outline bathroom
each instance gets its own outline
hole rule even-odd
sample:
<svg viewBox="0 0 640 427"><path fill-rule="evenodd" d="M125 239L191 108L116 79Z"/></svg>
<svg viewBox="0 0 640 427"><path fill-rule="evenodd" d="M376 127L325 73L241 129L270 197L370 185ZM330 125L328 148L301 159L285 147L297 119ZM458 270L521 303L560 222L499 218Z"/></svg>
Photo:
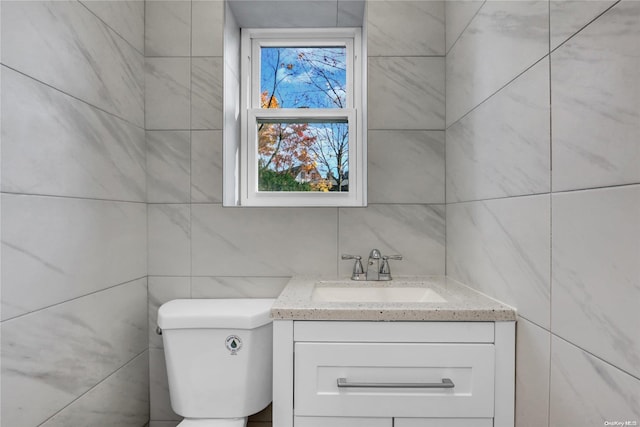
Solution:
<svg viewBox="0 0 640 427"><path fill-rule="evenodd" d="M394 275L447 275L517 309L515 426L522 427L637 425L640 421L640 158L640 3L632 0L610 1L430 1L366 0L363 22L367 49L367 207L223 207L223 147L227 102L234 93L222 80L227 66L225 25L230 26L230 6L221 1L4 1L0 4L1 154L1 426L133 426L174 427L181 420L170 408L162 341L155 331L158 306L176 298L276 298L292 276L349 277L352 265L340 259L341 253L366 255L373 247L405 257L393 265ZM339 0L292 1L290 6L348 8L353 2ZM250 418L249 427L271 426L269 411Z"/></svg>

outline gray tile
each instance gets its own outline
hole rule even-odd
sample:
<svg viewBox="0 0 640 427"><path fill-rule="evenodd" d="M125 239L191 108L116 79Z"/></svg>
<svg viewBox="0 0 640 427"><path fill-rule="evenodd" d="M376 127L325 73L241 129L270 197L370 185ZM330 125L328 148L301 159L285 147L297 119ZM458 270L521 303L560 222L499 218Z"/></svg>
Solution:
<svg viewBox="0 0 640 427"><path fill-rule="evenodd" d="M585 425L606 425L605 421L613 422L640 421L640 380L629 375L575 347L569 343L554 336L552 340L550 426Z"/></svg>
<svg viewBox="0 0 640 427"><path fill-rule="evenodd" d="M147 200L151 203L168 203L177 202L188 203L190 199L191 184L190 179L191 152L190 131L146 131L147 159Z"/></svg>
<svg viewBox="0 0 640 427"><path fill-rule="evenodd" d="M191 129L222 129L223 93L223 58L192 58L191 63L192 70L191 81Z"/></svg>
<svg viewBox="0 0 640 427"><path fill-rule="evenodd" d="M516 426L521 427L547 427L549 412L549 388L551 335L547 330L543 329L520 316L517 323L516 360Z"/></svg>
<svg viewBox="0 0 640 427"><path fill-rule="evenodd" d="M145 77L146 88L145 93L145 118L147 130L164 129L175 130L190 129L190 81L191 75L189 58L146 58Z"/></svg>
<svg viewBox="0 0 640 427"><path fill-rule="evenodd" d="M223 136L222 131L193 131L191 134L191 202L198 202L220 203L222 199L223 175Z"/></svg>
<svg viewBox="0 0 640 427"><path fill-rule="evenodd" d="M192 292L191 294L193 298L277 298L288 282L290 277L192 277Z"/></svg>
<svg viewBox="0 0 640 427"><path fill-rule="evenodd" d="M2 63L71 95L128 120L143 127L144 105L143 56L128 43L103 23L79 2L63 1L2 1L2 28L3 32Z"/></svg>
<svg viewBox="0 0 640 427"><path fill-rule="evenodd" d="M368 155L367 159L368 167L368 202L373 203L444 203L445 190L444 181L445 171L444 132L440 131L368 131Z"/></svg>
<svg viewBox="0 0 640 427"><path fill-rule="evenodd" d="M2 104L3 108L2 123L2 163L3 191L8 192L139 201L145 201L145 160L144 131L138 127L9 69L5 69L2 78Z"/></svg>
<svg viewBox="0 0 640 427"><path fill-rule="evenodd" d="M163 420L167 421L176 420L181 420L181 417L174 412L171 407L168 381L166 368L164 351L160 349L149 349L150 398L150 420Z"/></svg>
<svg viewBox="0 0 640 427"><path fill-rule="evenodd" d="M600 0L596 1L588 0L550 0L550 25L551 49L554 49L575 34L600 14L617 2L619 0Z"/></svg>
<svg viewBox="0 0 640 427"><path fill-rule="evenodd" d="M2 194L2 314L5 319L29 312L126 282L146 275L146 204L78 199Z"/></svg>
<svg viewBox="0 0 640 427"><path fill-rule="evenodd" d="M337 21L337 27L362 27L364 22L365 8L366 1L360 0L338 0Z"/></svg>
<svg viewBox="0 0 640 427"><path fill-rule="evenodd" d="M368 3L367 47L369 56L423 56L444 55L445 51L444 40L445 33L444 18L444 1L433 1L381 0Z"/></svg>
<svg viewBox="0 0 640 427"><path fill-rule="evenodd" d="M446 51L448 52L465 30L478 11L484 4L486 0L445 0L445 37Z"/></svg>
<svg viewBox="0 0 640 427"><path fill-rule="evenodd" d="M148 350L140 355L111 375L95 387L41 425L43 427L61 427L99 425L103 426L138 427L149 420L149 363Z"/></svg>
<svg viewBox="0 0 640 427"><path fill-rule="evenodd" d="M547 60L543 60L459 121L447 129L447 202L454 202L550 192L550 125L549 88L549 64Z"/></svg>
<svg viewBox="0 0 640 427"><path fill-rule="evenodd" d="M401 254L405 258L400 261L391 261L391 271L395 276L410 275L436 275L445 273L445 205L370 205L366 208L339 208L339 254L361 255L366 259L371 249L377 248L385 255ZM339 276L348 277L352 270L352 261L343 261L339 260Z"/></svg>
<svg viewBox="0 0 640 427"><path fill-rule="evenodd" d="M637 71L640 67L640 2L630 1L618 4L600 18L554 52L551 57L551 81L553 113L553 189L557 191L634 183L640 183L640 84L637 78Z"/></svg>
<svg viewBox="0 0 640 427"><path fill-rule="evenodd" d="M153 56L191 56L191 2L182 0L163 0L159 1L155 0L153 1L145 1L145 53L146 57Z"/></svg>
<svg viewBox="0 0 640 427"><path fill-rule="evenodd" d="M550 306L550 195L542 195L452 204L447 205L447 275L517 308L521 315L545 328L549 328Z"/></svg>
<svg viewBox="0 0 640 427"><path fill-rule="evenodd" d="M396 129L437 130L444 129L445 105L445 63L444 58L432 57L399 57L393 58L373 57L369 59L368 86L368 128L385 130Z"/></svg>
<svg viewBox="0 0 640 427"><path fill-rule="evenodd" d="M266 2L262 0L243 0L230 2L231 7L236 17L241 17L240 25L244 28L308 28L331 27L336 25L338 6L336 1L316 0L293 1L289 0L273 0Z"/></svg>
<svg viewBox="0 0 640 427"><path fill-rule="evenodd" d="M72 402L147 348L147 319L144 311L147 296L146 279L140 279L130 283L99 292L7 321L2 322L2 410L3 424L13 426L27 426L38 425Z"/></svg>
<svg viewBox="0 0 640 427"><path fill-rule="evenodd" d="M191 277L167 277L149 276L148 281L148 316L149 348L163 348L163 343L162 336L156 333L158 308L163 304L174 299L186 299L191 297Z"/></svg>
<svg viewBox="0 0 640 427"><path fill-rule="evenodd" d="M148 209L148 275L187 276L191 274L191 254L190 250L191 238L191 221L190 216L191 206L187 204L149 204Z"/></svg>
<svg viewBox="0 0 640 427"><path fill-rule="evenodd" d="M337 235L337 208L224 208L219 205L206 205L192 205L192 222L193 238L192 249L193 276L288 276L298 274L335 275Z"/></svg>
<svg viewBox="0 0 640 427"><path fill-rule="evenodd" d="M553 230L553 270L552 331L556 334L637 377L640 377L640 318L637 314L637 307L640 300L640 213L640 185L574 192L553 195Z"/></svg>
<svg viewBox="0 0 640 427"><path fill-rule="evenodd" d="M447 94L446 117L448 126L455 122L488 97L539 60L548 54L549 26L548 21L548 1L535 0L533 1L487 1L447 55Z"/></svg>
<svg viewBox="0 0 640 427"><path fill-rule="evenodd" d="M223 31L225 15L224 11L225 7L224 1L218 0L194 0L192 3L192 56L212 56L223 57Z"/></svg>
<svg viewBox="0 0 640 427"><path fill-rule="evenodd" d="M145 9L145 0L121 0L117 1L107 0L82 0L81 3L90 10L102 20L118 34L127 41L137 50L142 53L144 52Z"/></svg>

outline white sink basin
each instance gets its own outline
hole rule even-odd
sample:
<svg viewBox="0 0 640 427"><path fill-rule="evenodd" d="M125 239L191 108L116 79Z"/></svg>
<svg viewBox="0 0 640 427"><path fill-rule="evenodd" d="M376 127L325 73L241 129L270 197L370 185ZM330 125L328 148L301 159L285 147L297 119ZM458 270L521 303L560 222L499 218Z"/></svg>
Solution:
<svg viewBox="0 0 640 427"><path fill-rule="evenodd" d="M417 302L440 303L447 301L431 288L419 287L383 287L361 286L355 285L346 287L342 286L319 286L315 285L311 298L315 302L385 302L404 303Z"/></svg>

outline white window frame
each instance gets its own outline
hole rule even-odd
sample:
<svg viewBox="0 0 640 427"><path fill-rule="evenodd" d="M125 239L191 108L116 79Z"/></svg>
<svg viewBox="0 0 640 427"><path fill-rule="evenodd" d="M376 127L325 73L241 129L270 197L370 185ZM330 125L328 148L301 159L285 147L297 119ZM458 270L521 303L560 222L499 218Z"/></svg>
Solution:
<svg viewBox="0 0 640 427"><path fill-rule="evenodd" d="M363 95L365 91L365 80L363 72L361 30L357 28L340 28L306 29L242 29L241 40L241 84L240 199L241 206L366 206L366 155L363 110ZM304 123L322 120L344 120L348 122L349 142L349 192L293 192L289 191L275 192L258 191L257 121L262 120L287 121ZM266 109L260 107L260 47L265 46L345 46L347 50L347 108L311 109L282 108L276 109Z"/></svg>

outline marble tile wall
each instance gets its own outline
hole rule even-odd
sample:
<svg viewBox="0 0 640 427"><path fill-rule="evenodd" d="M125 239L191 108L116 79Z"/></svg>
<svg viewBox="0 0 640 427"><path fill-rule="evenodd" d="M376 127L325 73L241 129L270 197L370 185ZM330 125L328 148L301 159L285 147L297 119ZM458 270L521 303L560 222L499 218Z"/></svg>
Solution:
<svg viewBox="0 0 640 427"><path fill-rule="evenodd" d="M516 426L603 425L607 422L640 422L639 321L635 308L640 300L640 169L638 80L634 76L639 66L640 3L633 1L588 1L512 2L488 0L484 2L447 2L447 123L446 140L447 274L517 307L520 318L517 331Z"/></svg>
<svg viewBox="0 0 640 427"><path fill-rule="evenodd" d="M2 417L11 426L108 425L174 427L180 418L170 410L161 339L154 333L157 307L173 298L275 297L293 274L347 275L351 267L338 259L341 252L367 253L372 246L406 256L393 266L395 274L440 274L447 273L517 307L521 317L518 329L517 426L551 426L640 420L640 375L638 317L633 315L640 287L640 183L638 50L640 3L633 1L377 1L368 3L369 207L357 209L222 209L223 45L224 4L220 1L3 1L0 10L3 40L0 58L2 125L1 203L2 277ZM270 425L269 412L252 417L250 426Z"/></svg>
<svg viewBox="0 0 640 427"><path fill-rule="evenodd" d="M640 9L635 2L624 1L609 10L575 36L567 41L551 54L551 88L553 111L553 191L560 191L640 183L640 148L638 144L640 137L640 86L637 82L637 71L640 66L640 46L637 42L640 35Z"/></svg>
<svg viewBox="0 0 640 427"><path fill-rule="evenodd" d="M1 308L2 422L15 427L93 425L144 426L148 421L148 364L146 234L146 154L143 107L144 67L143 39L144 5L143 1L3 1L0 6L2 31L1 72L2 135L1 184L2 211Z"/></svg>
<svg viewBox="0 0 640 427"><path fill-rule="evenodd" d="M339 259L342 252L366 255L374 246L386 253L401 253L405 259L392 265L395 274L441 274L445 273L444 72L444 2L394 1L370 1L368 15L369 126L369 206L365 208L222 208L222 153L223 107L223 96L234 96L234 65L239 59L232 53L223 55L223 2L213 1L147 2L146 33L146 113L148 224L149 319L151 426L175 426L179 418L170 410L161 339L154 333L158 306L174 298L276 297L293 274L315 274L330 277L349 275L352 265ZM269 412L250 418L250 426L270 426ZM233 123L224 123L224 133L234 130ZM225 66L228 80L223 93L222 80ZM232 45L236 34L229 34L224 41Z"/></svg>

